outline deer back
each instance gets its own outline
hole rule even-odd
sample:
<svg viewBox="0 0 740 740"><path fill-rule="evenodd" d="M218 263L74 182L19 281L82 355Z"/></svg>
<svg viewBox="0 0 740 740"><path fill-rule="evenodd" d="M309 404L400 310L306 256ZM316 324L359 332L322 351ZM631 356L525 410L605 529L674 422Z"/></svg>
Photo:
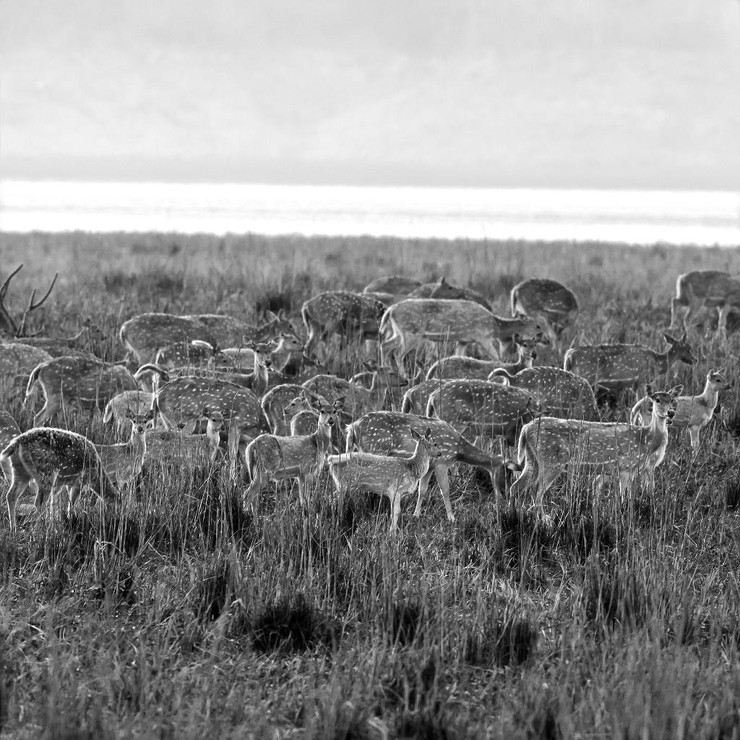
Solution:
<svg viewBox="0 0 740 740"><path fill-rule="evenodd" d="M573 292L561 283L548 279L528 279L514 286L511 291L510 297L512 317L520 313L532 317L543 316L550 322L554 322L564 325L571 323L579 309L577 298Z"/></svg>
<svg viewBox="0 0 740 740"><path fill-rule="evenodd" d="M398 296L402 296L407 295L423 284L417 279L394 275L382 277L372 281L364 287L363 293L386 293Z"/></svg>

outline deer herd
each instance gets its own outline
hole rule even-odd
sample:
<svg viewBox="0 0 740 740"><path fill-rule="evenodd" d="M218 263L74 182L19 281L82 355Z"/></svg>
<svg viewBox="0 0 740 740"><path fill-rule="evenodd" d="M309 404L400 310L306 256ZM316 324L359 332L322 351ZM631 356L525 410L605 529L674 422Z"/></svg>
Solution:
<svg viewBox="0 0 740 740"><path fill-rule="evenodd" d="M497 316L482 295L441 280L426 284L399 275L376 279L360 293L342 290L322 292L302 304L302 332L283 314L268 313L265 323L255 327L228 315L144 313L122 323L118 336L127 356L120 362L106 362L92 353L103 334L89 322L72 338L54 339L28 335L29 315L48 300L57 278L38 302L34 292L20 321L14 319L4 304L9 285L20 266L0 286L0 329L7 337L0 346L0 398L7 407L23 384L28 407L45 399L29 430L23 432L7 409L0 409L0 464L8 481L7 500L10 528L16 530L16 501L29 486L36 489L36 507L65 494L69 512L85 487L106 501L121 499L121 490L134 484L148 460L201 460L210 467L226 463L246 510L257 516L261 494L272 484L296 479L301 506L309 507L323 475L341 497L369 491L391 499L391 531L398 529L403 495L418 492L414 516L418 517L433 474L450 521L455 521L450 495L450 468L461 463L489 472L496 496L543 510L545 495L562 476L590 481L598 494L612 475L622 496L638 482L653 488L654 473L665 457L670 427L688 430L693 456L700 452L700 432L712 419L720 393L730 387L720 370L709 370L702 393L682 396L683 386L654 391L651 383L665 383L675 364L697 362L688 337L702 308L718 312L717 337L726 340L728 313L740 305L740 281L721 271L695 271L678 276L666 351L636 344L576 345L578 302L571 289L551 279L528 279L513 287L510 294L511 316ZM128 440L102 445L66 428L75 416L99 414ZM605 391L634 394L644 388L625 421L602 422L596 395ZM368 368L347 378L326 372L326 358L368 356ZM540 347L562 357L562 367L536 364Z"/></svg>

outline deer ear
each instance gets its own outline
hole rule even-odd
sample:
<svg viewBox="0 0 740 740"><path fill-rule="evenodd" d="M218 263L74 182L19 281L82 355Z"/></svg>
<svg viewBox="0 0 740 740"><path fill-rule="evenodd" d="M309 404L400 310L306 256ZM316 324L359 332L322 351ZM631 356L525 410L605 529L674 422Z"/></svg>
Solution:
<svg viewBox="0 0 740 740"><path fill-rule="evenodd" d="M209 415L210 411L209 407L205 406L202 409L201 414L203 417L207 417Z"/></svg>
<svg viewBox="0 0 740 740"><path fill-rule="evenodd" d="M149 409L145 417L147 421L151 420L155 418L155 414L154 409Z"/></svg>
<svg viewBox="0 0 740 740"><path fill-rule="evenodd" d="M127 408L125 412L125 417L129 419L132 419L136 416L131 408Z"/></svg>
<svg viewBox="0 0 740 740"><path fill-rule="evenodd" d="M652 397L653 395L653 391L652 387L648 382L645 387L645 394L648 396Z"/></svg>
<svg viewBox="0 0 740 740"><path fill-rule="evenodd" d="M670 344L675 344L679 341L669 334L664 332L663 336L666 341Z"/></svg>
<svg viewBox="0 0 740 740"><path fill-rule="evenodd" d="M420 439L421 435L414 427L410 427L409 430L411 436L415 439Z"/></svg>
<svg viewBox="0 0 740 740"><path fill-rule="evenodd" d="M684 388L683 385L677 385L669 391L670 395L675 398L676 397L677 397L682 393Z"/></svg>
<svg viewBox="0 0 740 740"><path fill-rule="evenodd" d="M427 427L426 431L425 432L424 437L426 440L430 440L432 437L432 433L431 428Z"/></svg>

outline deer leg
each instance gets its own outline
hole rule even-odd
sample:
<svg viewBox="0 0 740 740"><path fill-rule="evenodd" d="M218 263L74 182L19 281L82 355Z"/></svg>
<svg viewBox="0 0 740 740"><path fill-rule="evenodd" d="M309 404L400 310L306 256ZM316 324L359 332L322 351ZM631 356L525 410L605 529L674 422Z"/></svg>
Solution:
<svg viewBox="0 0 740 740"><path fill-rule="evenodd" d="M25 471L22 472L13 470L12 483L6 494L7 507L11 532L15 532L17 528L16 508L17 500L21 496L28 486L31 480L30 476L27 475Z"/></svg>
<svg viewBox="0 0 740 740"><path fill-rule="evenodd" d="M449 493L450 489L448 467L444 465L436 465L434 470L443 500L448 521L453 522L456 520L451 505Z"/></svg>
<svg viewBox="0 0 740 740"><path fill-rule="evenodd" d="M727 318L731 309L730 303L726 303L718 308L718 317L717 334L722 340L726 340Z"/></svg>
<svg viewBox="0 0 740 740"><path fill-rule="evenodd" d="M391 490L389 493L391 501L391 518L392 516L390 531L393 532L398 532L398 523L401 512L401 500L402 496L400 491L397 487L395 490Z"/></svg>
<svg viewBox="0 0 740 740"><path fill-rule="evenodd" d="M694 457L699 452L699 443L700 445L699 434L700 429L697 425L693 427L689 427L688 430L690 438L690 442Z"/></svg>
<svg viewBox="0 0 740 740"><path fill-rule="evenodd" d="M54 418L61 409L61 404L58 398L47 396L44 406L34 417L34 426L38 427L44 425L48 421Z"/></svg>
<svg viewBox="0 0 740 740"><path fill-rule="evenodd" d="M434 468L430 467L426 474L419 479L417 501L413 516L417 518L421 516L422 504L423 500L428 488L429 481L433 472L435 472ZM439 476L436 477L439 481Z"/></svg>
<svg viewBox="0 0 740 740"><path fill-rule="evenodd" d="M253 516L257 516L258 510L259 498L264 486L263 476L261 471L255 469L253 479L243 495L243 506L245 510L249 507Z"/></svg>

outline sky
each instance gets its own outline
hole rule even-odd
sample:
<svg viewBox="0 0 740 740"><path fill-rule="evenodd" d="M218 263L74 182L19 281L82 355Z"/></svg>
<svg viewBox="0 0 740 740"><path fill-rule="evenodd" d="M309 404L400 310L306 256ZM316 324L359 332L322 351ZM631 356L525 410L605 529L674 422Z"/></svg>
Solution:
<svg viewBox="0 0 740 740"><path fill-rule="evenodd" d="M740 0L263 0L0 0L0 178L144 180L511 187L740 189Z"/></svg>

